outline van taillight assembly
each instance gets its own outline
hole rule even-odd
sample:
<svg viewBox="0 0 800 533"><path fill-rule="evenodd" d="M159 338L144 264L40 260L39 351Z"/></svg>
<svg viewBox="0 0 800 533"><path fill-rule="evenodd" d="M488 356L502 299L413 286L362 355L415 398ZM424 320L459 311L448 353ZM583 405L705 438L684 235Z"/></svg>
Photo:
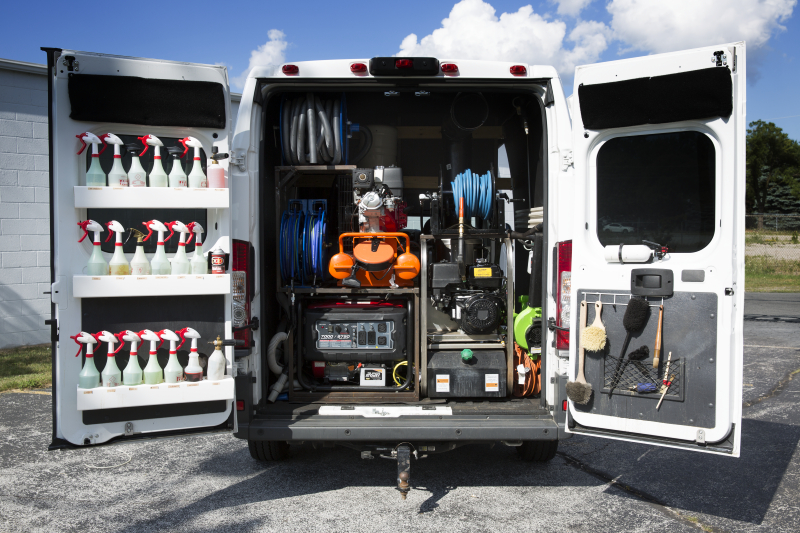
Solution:
<svg viewBox="0 0 800 533"><path fill-rule="evenodd" d="M244 341L244 344L236 347L247 348L252 347L252 330L249 328L236 331L236 328L242 328L251 324L251 310L250 306L253 293L253 265L254 256L250 242L233 239L232 247L232 284L233 310L232 325L234 329L234 339Z"/></svg>
<svg viewBox="0 0 800 533"><path fill-rule="evenodd" d="M352 73L363 73L367 72L367 65L363 63L354 63L349 66Z"/></svg>
<svg viewBox="0 0 800 533"><path fill-rule="evenodd" d="M527 70L525 66L521 65L515 65L510 67L510 72L512 75L519 76L524 76L527 74Z"/></svg>
<svg viewBox="0 0 800 533"><path fill-rule="evenodd" d="M456 64L444 63L446 64L441 64L441 69L443 73L457 73L458 71L458 67Z"/></svg>
<svg viewBox="0 0 800 533"><path fill-rule="evenodd" d="M569 328L570 322L570 302L572 293L571 282L572 241L564 241L557 244L557 307L556 326L564 328ZM560 350L569 350L569 331L556 330L556 348Z"/></svg>
<svg viewBox="0 0 800 533"><path fill-rule="evenodd" d="M282 69L283 74L289 75L294 74L299 74L299 67L295 65L284 65L283 64Z"/></svg>
<svg viewBox="0 0 800 533"><path fill-rule="evenodd" d="M406 69L413 68L413 60L409 59L398 59L395 63L395 67L399 69Z"/></svg>

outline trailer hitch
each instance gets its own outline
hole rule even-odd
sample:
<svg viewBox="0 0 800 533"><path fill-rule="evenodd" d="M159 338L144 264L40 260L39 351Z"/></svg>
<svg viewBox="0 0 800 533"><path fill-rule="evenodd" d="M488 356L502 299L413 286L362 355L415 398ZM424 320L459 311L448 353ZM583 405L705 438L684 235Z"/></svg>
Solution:
<svg viewBox="0 0 800 533"><path fill-rule="evenodd" d="M410 490L410 483L409 485L410 474L411 447L407 444L402 444L396 448L396 453L398 470L397 481L397 488L400 492L403 500L406 500L407 495Z"/></svg>

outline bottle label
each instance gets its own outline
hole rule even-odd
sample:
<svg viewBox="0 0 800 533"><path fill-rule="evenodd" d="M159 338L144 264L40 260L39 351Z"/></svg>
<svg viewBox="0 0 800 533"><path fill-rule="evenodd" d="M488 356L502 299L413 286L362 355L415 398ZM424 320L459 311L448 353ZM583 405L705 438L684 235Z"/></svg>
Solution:
<svg viewBox="0 0 800 533"><path fill-rule="evenodd" d="M130 180L130 187L146 187L146 177L144 173L135 172L129 176Z"/></svg>

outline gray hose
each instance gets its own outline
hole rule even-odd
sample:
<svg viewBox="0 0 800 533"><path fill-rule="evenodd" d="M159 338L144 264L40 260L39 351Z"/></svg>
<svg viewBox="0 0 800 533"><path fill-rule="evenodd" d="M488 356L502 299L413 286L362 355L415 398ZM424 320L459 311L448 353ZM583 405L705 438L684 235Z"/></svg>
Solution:
<svg viewBox="0 0 800 533"><path fill-rule="evenodd" d="M331 126L321 101L317 98L315 98L315 105L323 130L324 128L325 145L324 149L329 155L333 148L333 134L331 130ZM327 160L331 160L330 156L328 156Z"/></svg>
<svg viewBox="0 0 800 533"><path fill-rule="evenodd" d="M315 108L315 98L314 94L309 92L306 99L306 109L307 107L306 116L308 135L308 144L309 158L308 160L310 164L317 164L316 142L317 132L315 128L316 124L314 108Z"/></svg>
<svg viewBox="0 0 800 533"><path fill-rule="evenodd" d="M290 139L290 148L292 164L297 165L299 161L297 155L297 137L299 122L299 111L301 103L301 99L298 98L293 101L292 108Z"/></svg>
<svg viewBox="0 0 800 533"><path fill-rule="evenodd" d="M297 142L296 155L298 160L298 164L301 165L306 164L305 142L306 140L306 124L307 116L305 112L305 100L300 109L297 134Z"/></svg>
<svg viewBox="0 0 800 533"><path fill-rule="evenodd" d="M334 143L335 152L332 164L337 165L342 161L342 142L340 134L340 113L341 103L338 99L334 102L333 111L333 121Z"/></svg>
<svg viewBox="0 0 800 533"><path fill-rule="evenodd" d="M281 374L283 371L283 366L278 363L276 357L276 351L279 344L285 341L288 337L288 333L279 330L272 338L268 346L267 357L268 364L270 371L276 374Z"/></svg>
<svg viewBox="0 0 800 533"><path fill-rule="evenodd" d="M292 102L287 98L283 103L282 109L281 126L281 135L283 154L286 164L291 164L292 160L290 148L290 142Z"/></svg>
<svg viewBox="0 0 800 533"><path fill-rule="evenodd" d="M333 135L332 121L333 100L328 100L325 105L325 112L331 131L331 135ZM334 143L335 141L332 137L330 146L328 148L328 152L331 162L335 156L335 147Z"/></svg>
<svg viewBox="0 0 800 533"><path fill-rule="evenodd" d="M277 398L283 390L289 378L287 369L287 372L281 374L279 379L277 381L272 387L270 393L267 400L271 403L275 402Z"/></svg>

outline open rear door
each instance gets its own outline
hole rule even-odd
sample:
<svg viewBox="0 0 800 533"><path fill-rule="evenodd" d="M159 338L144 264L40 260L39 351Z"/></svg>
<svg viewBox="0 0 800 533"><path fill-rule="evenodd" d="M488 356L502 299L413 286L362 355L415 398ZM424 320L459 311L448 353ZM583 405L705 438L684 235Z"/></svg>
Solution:
<svg viewBox="0 0 800 533"><path fill-rule="evenodd" d="M743 42L579 67L575 74L573 117L575 188L572 263L570 382L576 379L580 351L581 307L585 302L587 324L594 323L598 301L607 334L606 346L600 351L585 351L585 377L594 389L588 404L569 403L570 432L738 456L740 444L744 282L745 134L745 47ZM632 315L624 321L631 296L645 299L650 313L639 326ZM659 365L654 366L657 331L663 305L662 345ZM626 322L632 331L629 345L625 348Z"/></svg>
<svg viewBox="0 0 800 533"><path fill-rule="evenodd" d="M167 174L179 163L188 176L196 164L208 175L206 164L214 146L222 153L227 153L231 123L228 81L225 67L132 58L46 48L49 66L51 185L52 284L54 360L53 364L54 446L98 444L116 438L135 438L209 430L234 430L235 417L231 416L234 399L232 348L223 348L227 364L224 379L209 380L205 369L201 381L166 383L133 384L131 380L112 386L88 387L78 379L88 360L101 372L113 361L121 371L128 369L133 345L127 341L115 357L107 357L107 343L95 343L93 359L70 338L83 331L89 333L194 328L200 335L197 345L201 367L214 350L211 340L231 338L231 282L229 274L194 273L170 275L123 274L101 275L86 267L94 251L101 249L106 263L121 249L130 262L136 249L136 237L129 238L128 227L148 233L145 221L200 223L206 252L218 245L230 253L231 218L229 188L188 188L176 178L157 188L151 170L160 163ZM105 175L120 161L132 184L132 149L110 145L95 158L91 144L79 155L82 142L75 137L88 131L98 138L110 132L123 142L141 145L144 135L156 136L162 144L160 160L154 157L154 145L139 157L149 186L143 188L87 182L87 171L98 163ZM138 344L137 360L143 370L153 356L162 370L171 358L169 340L153 352L148 340ZM101 243L93 244L92 234L79 243L83 231L78 223L91 219L102 225ZM169 260L182 248L191 260L196 244L180 245L178 232L165 245ZM200 141L197 154L191 146L183 158L172 157L168 148L183 147L180 141L190 136ZM106 224L115 219L126 229L117 245ZM186 368L192 339L177 350L178 364ZM148 260L152 260L159 238L156 232L143 246ZM227 176L227 161L221 164Z"/></svg>

